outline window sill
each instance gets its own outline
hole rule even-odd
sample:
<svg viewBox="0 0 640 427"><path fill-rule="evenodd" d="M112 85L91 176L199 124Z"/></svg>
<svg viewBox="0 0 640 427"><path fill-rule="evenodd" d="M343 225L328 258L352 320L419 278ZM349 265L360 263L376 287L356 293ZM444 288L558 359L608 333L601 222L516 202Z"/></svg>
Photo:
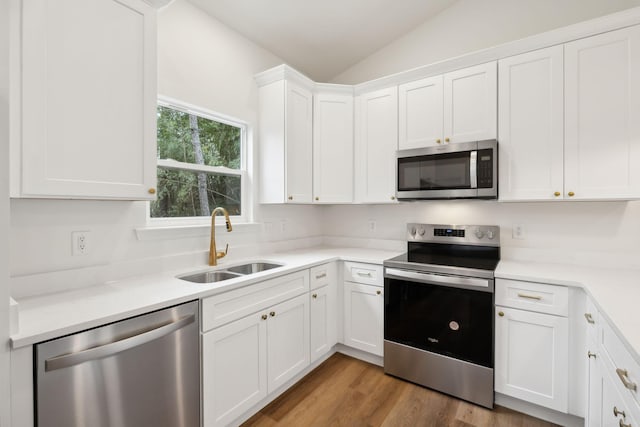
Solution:
<svg viewBox="0 0 640 427"><path fill-rule="evenodd" d="M135 231L138 241L155 240L165 240L185 238L203 237L210 235L211 228L209 224L199 224L197 225L183 225L161 226L153 226L136 228ZM232 224L233 231L239 233L259 232L261 228L261 223L240 223L238 224ZM221 232L225 231L225 224L216 225L216 232Z"/></svg>

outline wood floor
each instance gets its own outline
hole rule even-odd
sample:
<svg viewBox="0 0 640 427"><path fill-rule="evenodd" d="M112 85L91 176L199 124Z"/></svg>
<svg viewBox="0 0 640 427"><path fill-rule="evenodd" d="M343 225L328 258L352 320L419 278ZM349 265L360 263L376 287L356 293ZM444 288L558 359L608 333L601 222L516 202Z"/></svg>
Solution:
<svg viewBox="0 0 640 427"><path fill-rule="evenodd" d="M555 425L502 407L497 407L492 411L474 405L384 374L380 367L337 353L331 357L290 389L246 422L242 427L294 426L298 427L325 426L347 426L351 427L368 426L410 427L427 426L451 426L458 427L481 426L538 427Z"/></svg>

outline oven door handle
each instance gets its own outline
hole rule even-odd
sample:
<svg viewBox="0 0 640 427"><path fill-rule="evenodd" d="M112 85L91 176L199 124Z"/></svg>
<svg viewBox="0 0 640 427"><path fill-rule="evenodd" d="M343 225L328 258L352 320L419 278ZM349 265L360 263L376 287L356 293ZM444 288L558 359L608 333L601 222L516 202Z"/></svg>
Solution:
<svg viewBox="0 0 640 427"><path fill-rule="evenodd" d="M414 280L418 282L438 284L454 286L475 287L489 289L491 286L491 280L487 279L453 276L447 276L435 274L411 271L403 270L392 268L385 268L385 277L390 278L398 278Z"/></svg>

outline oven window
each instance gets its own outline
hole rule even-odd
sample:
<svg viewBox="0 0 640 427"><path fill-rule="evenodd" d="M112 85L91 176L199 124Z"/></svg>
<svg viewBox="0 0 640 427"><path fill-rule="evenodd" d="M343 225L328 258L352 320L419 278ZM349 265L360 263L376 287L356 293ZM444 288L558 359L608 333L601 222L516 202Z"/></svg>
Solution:
<svg viewBox="0 0 640 427"><path fill-rule="evenodd" d="M394 279L385 279L384 339L390 341L448 356L491 368L493 367L493 293L419 283Z"/></svg>
<svg viewBox="0 0 640 427"><path fill-rule="evenodd" d="M403 158L398 159L398 191L413 191L435 189L467 189L471 188L470 171L470 155L468 151L461 152Z"/></svg>

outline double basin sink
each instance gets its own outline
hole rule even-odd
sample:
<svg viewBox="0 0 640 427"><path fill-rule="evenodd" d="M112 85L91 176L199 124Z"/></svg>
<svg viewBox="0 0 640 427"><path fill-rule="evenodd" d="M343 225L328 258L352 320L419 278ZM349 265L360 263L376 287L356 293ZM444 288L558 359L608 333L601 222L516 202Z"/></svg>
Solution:
<svg viewBox="0 0 640 427"><path fill-rule="evenodd" d="M207 271L179 276L176 278L195 283L204 283L202 284L214 283L260 272L283 266L283 264L260 262L252 262L235 266L222 270Z"/></svg>

